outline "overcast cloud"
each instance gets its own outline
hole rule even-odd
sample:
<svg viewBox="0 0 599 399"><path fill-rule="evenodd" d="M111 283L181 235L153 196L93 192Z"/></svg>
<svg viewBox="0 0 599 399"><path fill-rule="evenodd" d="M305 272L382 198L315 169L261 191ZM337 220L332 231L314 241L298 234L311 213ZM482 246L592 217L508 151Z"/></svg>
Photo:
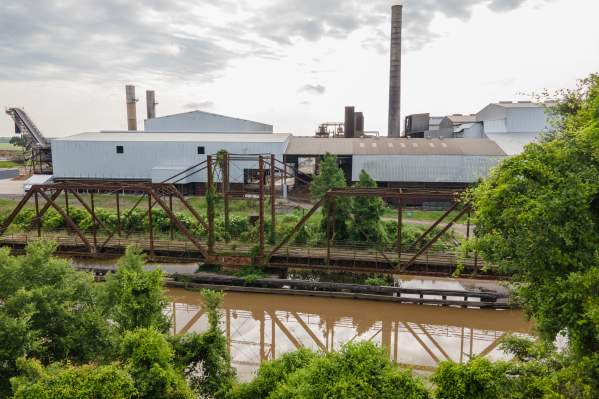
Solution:
<svg viewBox="0 0 599 399"><path fill-rule="evenodd" d="M276 0L267 4L255 1L135 0L128 1L116 0L2 0L0 6L0 80L40 80L67 79L112 80L116 78L193 79L209 81L223 72L230 62L242 58L254 57L275 58L284 56L286 47L301 41L317 42L326 38L343 39L359 29L367 33L361 44L384 53L387 49L386 30L391 2L386 0ZM430 30L431 21L438 14L467 21L474 6L482 4L496 11L506 12L521 6L525 0L405 0L404 46L406 50L418 50L435 39L437 35Z"/></svg>

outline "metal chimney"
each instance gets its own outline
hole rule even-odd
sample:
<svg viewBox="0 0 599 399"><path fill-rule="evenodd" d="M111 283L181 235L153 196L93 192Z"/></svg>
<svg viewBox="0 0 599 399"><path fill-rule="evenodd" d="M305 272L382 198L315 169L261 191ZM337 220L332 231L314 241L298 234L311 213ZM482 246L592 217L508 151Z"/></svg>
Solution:
<svg viewBox="0 0 599 399"><path fill-rule="evenodd" d="M355 137L355 106L346 106L345 109L344 133L345 138L351 138Z"/></svg>
<svg viewBox="0 0 599 399"><path fill-rule="evenodd" d="M126 85L126 93L127 115L127 125L129 131L136 131L137 129L136 104L137 100L135 97L135 86L131 85Z"/></svg>
<svg viewBox="0 0 599 399"><path fill-rule="evenodd" d="M355 121L355 126L356 136L360 137L364 135L364 116L363 112L356 112L355 117L356 123Z"/></svg>
<svg viewBox="0 0 599 399"><path fill-rule="evenodd" d="M156 117L156 106L157 104L155 100L155 91L151 90L147 90L146 93L147 118L148 119L152 119Z"/></svg>
<svg viewBox="0 0 599 399"><path fill-rule="evenodd" d="M391 34L390 61L389 105L388 137L400 137L401 128L402 122L400 118L401 104L401 47L402 25L402 5L394 5L392 9Z"/></svg>

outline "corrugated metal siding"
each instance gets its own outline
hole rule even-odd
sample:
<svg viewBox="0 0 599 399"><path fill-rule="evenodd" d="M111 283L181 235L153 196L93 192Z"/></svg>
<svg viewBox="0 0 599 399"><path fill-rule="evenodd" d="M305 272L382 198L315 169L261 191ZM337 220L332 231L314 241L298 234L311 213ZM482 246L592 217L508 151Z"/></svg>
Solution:
<svg viewBox="0 0 599 399"><path fill-rule="evenodd" d="M255 133L253 132L268 133L273 133L273 126L268 124L235 118L199 111L194 111L190 112L151 119L146 119L144 123L145 131L152 132L217 132L221 133L236 132Z"/></svg>
<svg viewBox="0 0 599 399"><path fill-rule="evenodd" d="M407 156L403 155L387 156L355 155L353 159L352 172L352 180L357 181L362 170L366 171L374 180L385 182L414 182L447 183L472 183L487 176L491 168L498 164L506 156L432 156L428 155L418 156Z"/></svg>
<svg viewBox="0 0 599 399"><path fill-rule="evenodd" d="M537 107L535 108L529 107L527 108L512 108L508 109L507 124L507 130L510 132L532 132L537 133L546 130L551 130L545 108Z"/></svg>
<svg viewBox="0 0 599 399"><path fill-rule="evenodd" d="M214 154L223 148L232 154L275 154L276 158L282 161L284 152L287 142L209 142L205 143L197 142L182 142L164 141L142 142L112 141L79 141L72 139L53 140L52 144L54 175L58 178L103 179L152 179L152 172L153 168L178 167L188 167L206 159L206 155L197 154L197 146L205 146L205 154ZM243 182L243 168L253 167L254 163L232 162L230 174L231 182ZM191 182L206 182L206 173L198 173L187 180ZM125 154L116 154L116 145L123 145ZM157 171L153 173L157 179L164 174Z"/></svg>

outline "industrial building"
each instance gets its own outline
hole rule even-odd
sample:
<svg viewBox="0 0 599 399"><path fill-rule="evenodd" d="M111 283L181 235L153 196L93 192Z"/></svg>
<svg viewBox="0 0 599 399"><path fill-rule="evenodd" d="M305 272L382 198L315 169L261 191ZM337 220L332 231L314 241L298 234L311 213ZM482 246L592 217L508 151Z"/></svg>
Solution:
<svg viewBox="0 0 599 399"><path fill-rule="evenodd" d="M273 133L273 126L268 124L225 116L198 110L188 112L160 117L146 119L144 123L145 132L184 132L207 133L254 133L258 134Z"/></svg>
<svg viewBox="0 0 599 399"><path fill-rule="evenodd" d="M223 133L135 132L116 132L83 133L68 137L52 140L52 152L54 156L54 180L130 180L160 182L206 160L207 155L215 154L223 149L232 154L246 155L273 154L281 162L291 134ZM232 162L231 183L241 183L248 182L257 166L255 162L247 161ZM195 183L205 183L208 178L204 169L176 183L186 186L184 192L195 193L203 186Z"/></svg>
<svg viewBox="0 0 599 399"><path fill-rule="evenodd" d="M542 133L554 131L551 122L551 116L547 109L554 103L536 103L529 101L502 101L495 103L491 103L475 114L468 115L456 114L445 116L438 125L430 123L436 119L426 114L418 114L408 115L405 119L405 137L429 137L487 139L494 141L507 155L515 155L522 152L525 145L538 139Z"/></svg>
<svg viewBox="0 0 599 399"><path fill-rule="evenodd" d="M236 155L274 154L277 160L288 165L289 171L297 171L302 160L313 158L315 166L326 153L336 154L348 181L357 181L362 170L366 170L380 185L414 187L461 187L473 183L486 176L491 168L507 156L493 141L486 139L425 139L403 138L341 138L331 139L311 137L294 137L290 134L229 133L225 134L210 133L146 132L101 132L97 133L84 133L51 141L54 158L54 179L59 180L133 180L161 182L204 161L207 155L223 150ZM230 181L234 184L248 184L254 180L258 166L256 162L239 160L231 163ZM201 193L208 178L204 170L177 181L186 193Z"/></svg>

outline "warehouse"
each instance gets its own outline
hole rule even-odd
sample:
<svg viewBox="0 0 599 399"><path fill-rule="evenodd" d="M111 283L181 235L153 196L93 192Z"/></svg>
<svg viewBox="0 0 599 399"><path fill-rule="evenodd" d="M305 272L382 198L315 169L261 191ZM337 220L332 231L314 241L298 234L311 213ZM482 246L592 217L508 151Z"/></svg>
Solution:
<svg viewBox="0 0 599 399"><path fill-rule="evenodd" d="M223 149L230 153L243 155L272 154L281 162L291 134L203 133L186 133L170 132L160 133L138 132L101 132L97 133L84 133L51 141L54 161L54 180L128 180L161 182L205 160L207 155L214 154ZM244 183L257 167L256 162L244 161L236 161L231 163L230 179L231 183ZM205 170L194 174L178 182L184 186L184 192L197 192L201 186L196 183L206 183L207 176Z"/></svg>
<svg viewBox="0 0 599 399"><path fill-rule="evenodd" d="M197 110L193 111L154 118L147 118L144 123L144 128L146 132L183 132L206 133L254 133L258 134L273 133L273 126L268 124L247 120Z"/></svg>
<svg viewBox="0 0 599 399"><path fill-rule="evenodd" d="M490 169L506 157L505 153L493 140L460 138L454 139L381 138L327 139L300 137L291 137L285 156L286 163L297 168L302 158L314 157L318 160L327 152L338 156L340 165L344 170L349 181L357 181L362 170L364 170L381 185L409 187L462 187L474 183L488 175Z"/></svg>

